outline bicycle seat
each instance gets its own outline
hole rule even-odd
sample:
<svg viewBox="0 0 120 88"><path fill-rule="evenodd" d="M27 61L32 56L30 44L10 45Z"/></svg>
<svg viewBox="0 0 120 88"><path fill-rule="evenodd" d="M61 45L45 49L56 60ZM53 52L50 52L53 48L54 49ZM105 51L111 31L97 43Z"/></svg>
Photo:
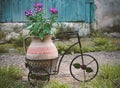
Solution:
<svg viewBox="0 0 120 88"><path fill-rule="evenodd" d="M68 31L67 34L70 35L77 35L78 33L78 31Z"/></svg>

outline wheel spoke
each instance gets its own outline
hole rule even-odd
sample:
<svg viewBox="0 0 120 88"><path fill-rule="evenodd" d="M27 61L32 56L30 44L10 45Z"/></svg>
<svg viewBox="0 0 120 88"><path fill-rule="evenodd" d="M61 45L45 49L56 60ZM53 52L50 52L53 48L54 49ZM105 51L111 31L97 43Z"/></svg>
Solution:
<svg viewBox="0 0 120 88"><path fill-rule="evenodd" d="M85 65L87 66L93 62L94 60L94 59L87 64Z"/></svg>
<svg viewBox="0 0 120 88"><path fill-rule="evenodd" d="M84 78L84 83L86 79L85 70L83 70Z"/></svg>

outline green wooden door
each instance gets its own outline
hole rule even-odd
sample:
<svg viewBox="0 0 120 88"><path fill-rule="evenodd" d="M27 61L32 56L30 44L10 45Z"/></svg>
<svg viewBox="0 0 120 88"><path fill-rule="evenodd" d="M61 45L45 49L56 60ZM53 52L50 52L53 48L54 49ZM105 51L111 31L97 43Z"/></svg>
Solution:
<svg viewBox="0 0 120 88"><path fill-rule="evenodd" d="M72 22L70 21L77 22L87 22L85 23L90 22L94 22L94 0L0 0L0 22L26 22L26 18L24 14L25 10L30 9L34 8L33 7L33 3L37 1L38 2L40 2L44 4L45 9L47 9L47 10L52 7L54 7L58 8L59 12L59 19L57 20L64 22Z"/></svg>

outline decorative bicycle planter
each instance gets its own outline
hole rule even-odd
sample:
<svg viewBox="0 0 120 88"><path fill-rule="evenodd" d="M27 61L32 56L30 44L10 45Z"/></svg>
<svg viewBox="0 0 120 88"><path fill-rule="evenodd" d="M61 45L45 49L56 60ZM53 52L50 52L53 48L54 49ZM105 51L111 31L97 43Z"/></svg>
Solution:
<svg viewBox="0 0 120 88"><path fill-rule="evenodd" d="M28 77L28 81L33 85L35 85L37 81L44 82L48 82L50 79L50 75L55 75L59 73L59 69L62 61L65 55L66 54L67 54L70 49L78 44L80 49L80 54L73 58L73 59L70 64L70 73L74 79L78 80L76 81L87 82L91 80L97 75L99 68L99 66L97 60L92 56L88 54L83 54L82 50L81 41L80 42L81 37L79 35L78 31L74 31L76 32L69 32L66 34L73 35L77 35L78 40L79 41L75 43L69 47L61 57L58 63L58 57L54 58L36 60L32 60L27 57L26 58L26 68L27 66L29 70ZM29 38L25 38L25 39L24 42L25 40L24 46L25 44L25 51L26 49L26 40Z"/></svg>

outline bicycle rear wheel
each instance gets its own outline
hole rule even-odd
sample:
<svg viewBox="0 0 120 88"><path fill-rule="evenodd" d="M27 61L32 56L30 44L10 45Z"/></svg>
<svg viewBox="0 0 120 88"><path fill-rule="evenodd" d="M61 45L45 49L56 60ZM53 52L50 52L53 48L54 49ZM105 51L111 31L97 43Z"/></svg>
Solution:
<svg viewBox="0 0 120 88"><path fill-rule="evenodd" d="M97 60L92 56L87 54L83 54L83 58L82 60L82 55L79 55L77 56L71 61L70 66L70 72L73 78L77 80L77 81L86 82L91 80L97 75L99 67Z"/></svg>

